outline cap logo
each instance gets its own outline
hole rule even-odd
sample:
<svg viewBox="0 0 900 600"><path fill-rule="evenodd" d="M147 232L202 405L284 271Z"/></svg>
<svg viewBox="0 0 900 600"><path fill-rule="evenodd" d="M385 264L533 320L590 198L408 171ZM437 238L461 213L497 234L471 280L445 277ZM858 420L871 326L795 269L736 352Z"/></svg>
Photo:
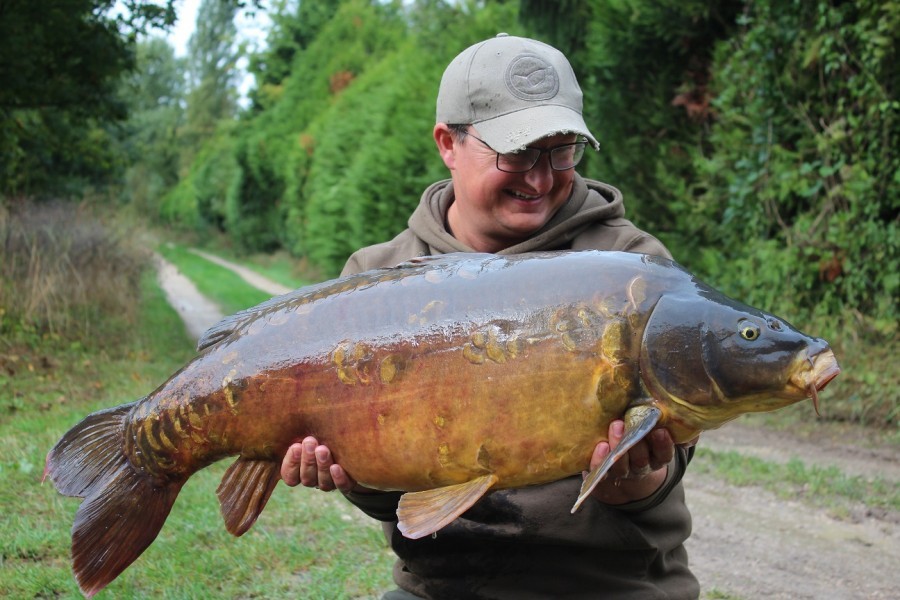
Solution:
<svg viewBox="0 0 900 600"><path fill-rule="evenodd" d="M559 77L555 68L543 59L533 54L521 54L512 60L506 72L506 86L513 95L523 100L545 100L555 97L559 90Z"/></svg>

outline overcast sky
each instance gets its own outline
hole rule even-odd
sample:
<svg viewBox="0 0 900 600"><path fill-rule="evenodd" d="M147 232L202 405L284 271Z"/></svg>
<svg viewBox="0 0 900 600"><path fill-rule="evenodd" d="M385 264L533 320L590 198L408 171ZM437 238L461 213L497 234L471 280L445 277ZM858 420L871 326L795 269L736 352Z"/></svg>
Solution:
<svg viewBox="0 0 900 600"><path fill-rule="evenodd" d="M197 15L201 0L177 0L175 5L177 17L176 24L165 38L174 47L176 56L182 57L186 56L189 40L195 28ZM243 10L239 10L235 20L239 39L250 43L252 51L254 46L258 49L264 43L269 23L268 17L262 10L251 18L247 16ZM241 106L246 106L246 96L254 81L253 77L245 74L238 86ZM238 69L246 73L247 59L241 59L238 63ZM262 2L265 7L269 2Z"/></svg>
<svg viewBox="0 0 900 600"><path fill-rule="evenodd" d="M200 0L179 0L176 4L177 21L167 38L170 44L174 46L175 50L176 56L185 56L187 52L187 45L196 23L196 16L200 4Z"/></svg>

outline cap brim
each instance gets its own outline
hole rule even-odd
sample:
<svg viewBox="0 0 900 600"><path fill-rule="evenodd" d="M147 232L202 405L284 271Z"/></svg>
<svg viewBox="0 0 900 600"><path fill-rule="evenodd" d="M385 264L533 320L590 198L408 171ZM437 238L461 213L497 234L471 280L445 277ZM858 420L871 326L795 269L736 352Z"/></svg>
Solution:
<svg viewBox="0 0 900 600"><path fill-rule="evenodd" d="M599 144L587 127L581 115L570 108L558 105L543 105L517 111L479 122L473 123L483 140L497 152L504 153L517 151L540 139L556 134L571 133L585 136L595 148L599 149Z"/></svg>

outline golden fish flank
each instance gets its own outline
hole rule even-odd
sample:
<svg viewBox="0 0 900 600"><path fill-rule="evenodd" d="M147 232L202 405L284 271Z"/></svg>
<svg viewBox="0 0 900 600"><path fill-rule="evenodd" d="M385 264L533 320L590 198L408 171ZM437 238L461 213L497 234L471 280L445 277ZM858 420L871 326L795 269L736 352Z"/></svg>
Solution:
<svg viewBox="0 0 900 600"><path fill-rule="evenodd" d="M555 333L564 347L570 352L595 352L599 332L602 328L602 318L593 310L586 306L580 305L572 306L557 310L550 318L550 331Z"/></svg>
<svg viewBox="0 0 900 600"><path fill-rule="evenodd" d="M237 370L233 368L229 372L223 379L222 386L223 395L226 402L232 415L238 415L237 402L234 393L234 387L233 383Z"/></svg>
<svg viewBox="0 0 900 600"><path fill-rule="evenodd" d="M450 448L448 443L444 442L439 445L438 450L438 458L440 463L442 467L447 468L451 467L454 464L450 456Z"/></svg>
<svg viewBox="0 0 900 600"><path fill-rule="evenodd" d="M208 443L208 439L202 432L202 419L192 410L192 406L188 403L189 399L189 394L185 394L185 399L180 405L173 408L169 411L171 421L174 432L185 445L199 446ZM206 409L208 413L208 407Z"/></svg>
<svg viewBox="0 0 900 600"><path fill-rule="evenodd" d="M377 380L383 384L387 384L397 381L406 367L407 361L405 357L397 353L389 353L379 361L373 348L363 343L353 343L345 340L338 344L331 356L333 365L336 367L338 379L345 385L368 384L376 382L373 378L377 374Z"/></svg>
<svg viewBox="0 0 900 600"><path fill-rule="evenodd" d="M354 343L347 341L341 341L332 353L332 361L337 369L337 376L342 383L349 385L360 383L365 384L369 382L368 369L368 363L371 359L371 355L366 345L361 343Z"/></svg>
<svg viewBox="0 0 900 600"><path fill-rule="evenodd" d="M390 354L381 361L379 369L380 380L384 384L389 384L397 380L399 376L405 368L406 362L403 357L397 354Z"/></svg>
<svg viewBox="0 0 900 600"><path fill-rule="evenodd" d="M601 339L600 349L603 356L610 364L615 365L621 364L627 360L631 352L631 330L628 324L624 320L618 319L611 319L604 329Z"/></svg>
<svg viewBox="0 0 900 600"><path fill-rule="evenodd" d="M472 333L467 343L463 345L462 352L467 361L474 364L483 364L488 359L499 364L503 364L509 359L515 359L521 352L521 343L510 325L505 324L492 323L485 328Z"/></svg>

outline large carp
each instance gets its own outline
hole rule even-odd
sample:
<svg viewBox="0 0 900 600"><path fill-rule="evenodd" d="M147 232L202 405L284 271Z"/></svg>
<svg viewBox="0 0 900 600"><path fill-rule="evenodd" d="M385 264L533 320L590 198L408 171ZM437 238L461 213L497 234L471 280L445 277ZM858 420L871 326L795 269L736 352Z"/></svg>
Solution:
<svg viewBox="0 0 900 600"><path fill-rule="evenodd" d="M225 319L201 338L198 356L144 399L89 415L65 435L48 454L46 471L62 494L83 497L72 530L74 573L84 594L93 596L133 562L158 534L182 485L194 472L227 456L238 455L217 490L227 529L237 536L250 529L279 481L280 462L290 444L310 434L331 448L335 460L363 486L404 491L397 514L403 534L415 538L430 534L453 520L490 490L545 483L583 472L612 419L626 418L626 435L616 452L586 478L574 511L620 455L655 427L667 427L676 442L684 442L743 413L771 410L812 397L840 372L827 342L806 336L781 319L728 299L668 259L628 253L588 251L517 255L459 254L417 259L393 268L375 270L296 290Z"/></svg>

